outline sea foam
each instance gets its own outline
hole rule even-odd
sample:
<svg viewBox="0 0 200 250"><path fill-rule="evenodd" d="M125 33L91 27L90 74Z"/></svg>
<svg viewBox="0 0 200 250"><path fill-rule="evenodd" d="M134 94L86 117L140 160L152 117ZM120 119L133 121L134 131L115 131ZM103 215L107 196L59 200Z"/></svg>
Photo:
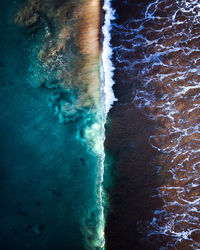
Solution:
<svg viewBox="0 0 200 250"><path fill-rule="evenodd" d="M107 114L112 106L113 102L117 100L114 94L112 87L114 84L113 75L114 67L111 60L113 51L110 43L111 39L110 29L112 28L111 21L115 19L114 13L115 13L111 6L110 0L105 0L103 7L104 12L105 10L105 15L104 24L102 28L103 36L104 34L103 47L102 57L103 83L103 97L105 112L105 114Z"/></svg>

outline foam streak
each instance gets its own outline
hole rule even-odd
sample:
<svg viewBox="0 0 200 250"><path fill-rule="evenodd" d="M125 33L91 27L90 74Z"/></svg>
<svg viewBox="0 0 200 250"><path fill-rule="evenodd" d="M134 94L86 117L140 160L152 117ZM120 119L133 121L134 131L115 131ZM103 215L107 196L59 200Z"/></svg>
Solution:
<svg viewBox="0 0 200 250"><path fill-rule="evenodd" d="M113 84L114 86L113 73L114 67L111 60L112 54L112 48L110 43L111 39L110 31L111 29L111 21L115 19L114 15L114 11L111 6L110 0L105 0L104 4L103 9L105 12L105 21L102 30L104 37L103 45L102 60L104 75L104 83L103 87L104 99L104 103L105 113L107 114L112 106L112 105L117 99L115 98L113 90L112 89Z"/></svg>

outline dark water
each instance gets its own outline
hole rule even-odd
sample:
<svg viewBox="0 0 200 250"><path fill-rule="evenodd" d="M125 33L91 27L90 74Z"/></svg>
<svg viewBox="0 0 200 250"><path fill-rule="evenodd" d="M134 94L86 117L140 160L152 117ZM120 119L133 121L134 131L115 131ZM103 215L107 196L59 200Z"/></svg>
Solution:
<svg viewBox="0 0 200 250"><path fill-rule="evenodd" d="M117 162L113 168L117 174L114 186L109 192L111 199L111 211L106 223L107 249L199 249L200 239L199 224L200 220L199 211L199 166L200 135L199 128L200 103L199 98L199 52L200 39L199 32L200 28L199 17L200 6L198 1L171 0L143 1L121 1L113 0L113 7L116 11L116 19L113 23L112 33L113 61L116 69L114 78L116 83L114 89L118 102L111 111L111 124L107 130L106 146L109 153L114 156Z"/></svg>
<svg viewBox="0 0 200 250"><path fill-rule="evenodd" d="M97 126L92 126L98 121L97 112L92 108L71 108L77 100L78 92L77 88L63 88L56 77L55 70L51 67L46 66L39 60L37 55L45 40L48 25L43 18L38 26L34 26L29 29L18 26L14 21L14 14L21 1L8 1L0 2L0 113L0 201L0 249L4 250L43 249L51 250L73 249L98 248L103 244L99 240L98 235L100 206L97 185L99 176L100 156L101 152L95 151L93 136L97 142L100 131ZM75 60L71 52L66 58L59 59L55 67L60 68L64 60L66 68L66 62ZM67 103L68 110L63 111L62 106Z"/></svg>

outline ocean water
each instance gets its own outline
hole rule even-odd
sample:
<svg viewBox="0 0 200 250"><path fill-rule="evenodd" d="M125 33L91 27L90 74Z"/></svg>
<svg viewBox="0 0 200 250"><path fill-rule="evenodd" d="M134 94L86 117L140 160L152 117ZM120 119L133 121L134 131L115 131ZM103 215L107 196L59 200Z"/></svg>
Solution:
<svg viewBox="0 0 200 250"><path fill-rule="evenodd" d="M200 54L199 47L199 18L200 8L199 1L172 0L124 1L112 0L112 6L115 11L115 19L112 23L111 40L113 55L112 60L114 68L114 91L118 102L114 104L110 114L110 126L107 132L106 147L110 154L114 155L118 166L111 166L117 173L114 185L109 189L110 202L112 209L106 220L106 244L108 249L199 249L200 245L199 217L199 191L200 143L199 119L200 111L199 58Z"/></svg>
<svg viewBox="0 0 200 250"><path fill-rule="evenodd" d="M0 250L44 249L49 250L80 249L98 250L109 249L113 250L146 249L200 249L199 212L199 166L199 46L199 20L200 6L198 1L172 0L107 0L103 1L95 0L9 0L0 4L0 113L0 143Z"/></svg>
<svg viewBox="0 0 200 250"><path fill-rule="evenodd" d="M61 13L59 22L55 13L65 10L71 26L77 21L70 16L79 1L54 1L50 7L50 1L44 2L44 6L37 6L37 1L9 1L0 2L0 92L0 139L0 186L0 249L5 250L45 249L49 250L78 249L102 249L104 242L103 228L104 224L101 192L102 172L104 131L103 126L103 112L101 108L101 88L97 77L100 73L99 59L97 61L89 53L88 60L94 69L93 80L97 82L92 91L84 82L91 81L91 76L87 74L87 69L83 69L82 62L84 62L84 45L77 45L75 35L68 37L68 31L60 27L62 14ZM46 7L49 11L49 15L44 12ZM85 80L80 80L83 74ZM81 70L81 77L77 77ZM96 62L91 63L90 59Z"/></svg>

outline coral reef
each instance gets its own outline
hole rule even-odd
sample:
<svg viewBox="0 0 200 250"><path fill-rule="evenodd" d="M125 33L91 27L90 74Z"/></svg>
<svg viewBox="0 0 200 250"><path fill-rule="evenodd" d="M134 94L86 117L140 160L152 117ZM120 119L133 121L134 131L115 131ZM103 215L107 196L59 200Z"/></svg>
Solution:
<svg viewBox="0 0 200 250"><path fill-rule="evenodd" d="M79 94L79 101L77 102L77 106L86 107L98 107L100 103L100 81L99 66L100 44L99 39L100 17L100 0L92 0L88 1L84 0L80 1L70 0L66 1L60 0L55 1L49 0L30 0L23 5L19 7L15 15L14 19L17 24L24 28L29 29L37 26L43 22L46 26L47 32L43 39L43 43L38 55L39 59L46 65L55 70L56 68L56 76L62 87L67 88L74 88L78 90Z"/></svg>

